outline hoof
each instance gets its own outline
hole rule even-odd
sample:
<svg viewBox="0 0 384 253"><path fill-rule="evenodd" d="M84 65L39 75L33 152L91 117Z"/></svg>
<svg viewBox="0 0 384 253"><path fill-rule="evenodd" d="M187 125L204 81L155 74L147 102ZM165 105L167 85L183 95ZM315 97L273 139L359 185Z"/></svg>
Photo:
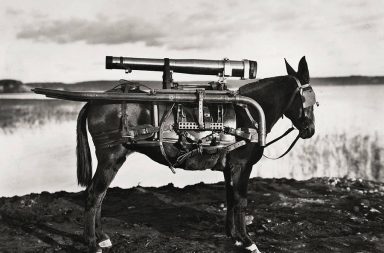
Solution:
<svg viewBox="0 0 384 253"><path fill-rule="evenodd" d="M245 217L245 222L247 226L253 223L254 217L252 215L248 215L246 216Z"/></svg>
<svg viewBox="0 0 384 253"><path fill-rule="evenodd" d="M112 246L112 244L110 240L111 239L108 239L104 240L98 243L99 247L102 248L108 248Z"/></svg>
<svg viewBox="0 0 384 253"><path fill-rule="evenodd" d="M243 243L240 241L236 241L235 244L235 246L239 247L243 246Z"/></svg>
<svg viewBox="0 0 384 253"><path fill-rule="evenodd" d="M99 247L96 251L96 253L102 253L102 249L100 248Z"/></svg>
<svg viewBox="0 0 384 253"><path fill-rule="evenodd" d="M256 244L253 243L253 244L245 248L247 250L253 253L261 253L258 249L256 245Z"/></svg>

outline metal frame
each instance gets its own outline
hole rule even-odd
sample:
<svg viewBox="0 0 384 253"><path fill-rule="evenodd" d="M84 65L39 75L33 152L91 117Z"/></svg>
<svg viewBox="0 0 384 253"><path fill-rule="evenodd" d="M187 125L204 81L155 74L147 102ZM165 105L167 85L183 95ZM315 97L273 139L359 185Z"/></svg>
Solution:
<svg viewBox="0 0 384 253"><path fill-rule="evenodd" d="M181 103L198 103L199 99L199 91L187 90L177 90L171 89L153 90L149 93L114 93L110 92L106 93L96 92L82 92L64 91L40 88L36 88L32 90L38 94L42 94L54 98L76 101L104 101L108 102L113 101L137 102L141 103L150 102L154 103L158 102ZM205 90L203 99L205 103L218 104L230 104L245 105L255 109L258 115L258 123L255 122L255 128L257 128L258 134L258 142L260 146L265 146L266 142L266 126L265 115L262 108L256 101L251 98L240 95L234 92L229 91Z"/></svg>

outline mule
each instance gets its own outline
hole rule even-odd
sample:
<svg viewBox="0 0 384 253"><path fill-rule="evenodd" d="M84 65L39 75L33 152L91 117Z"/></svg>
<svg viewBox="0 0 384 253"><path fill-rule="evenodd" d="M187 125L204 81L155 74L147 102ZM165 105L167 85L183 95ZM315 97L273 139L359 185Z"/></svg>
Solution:
<svg viewBox="0 0 384 253"><path fill-rule="evenodd" d="M101 221L101 206L109 186L128 155L134 152L140 152L157 162L168 165L158 148L133 148L129 145L121 144L106 148L96 148L96 155L98 162L96 172L92 178L91 154L88 143L86 126L88 121L88 130L92 136L103 131L109 131L121 128L121 105L110 103L94 103L90 102L83 107L79 114L77 124L77 165L78 183L86 188L84 235L89 248L89 252L101 252L102 248L113 246L107 234L103 231ZM239 88L239 94L253 99L259 103L265 112L267 133L270 132L275 123L284 115L291 120L293 124L299 131L299 137L304 139L312 137L315 131L313 106L304 107L302 98L297 90L299 80L301 85L309 84L310 78L306 60L304 56L299 63L297 72L285 61L288 75L263 79L245 85ZM252 170L252 166L260 160L263 154L264 148L257 144L251 142L226 154L213 161L220 166L224 174L226 190L227 208L225 230L227 235L233 239L237 246L241 246L245 249L252 252L259 252L256 245L247 233L245 218L245 210L247 206L247 185ZM142 103L127 103L126 107L129 112L127 120L130 126L134 126L151 123L150 104ZM253 128L253 124L242 107L236 105L237 127ZM175 157L180 148L173 144L164 143L164 149L171 159ZM195 157L190 157L191 164L201 165L201 161L194 161ZM251 111L252 116L257 120L257 112Z"/></svg>

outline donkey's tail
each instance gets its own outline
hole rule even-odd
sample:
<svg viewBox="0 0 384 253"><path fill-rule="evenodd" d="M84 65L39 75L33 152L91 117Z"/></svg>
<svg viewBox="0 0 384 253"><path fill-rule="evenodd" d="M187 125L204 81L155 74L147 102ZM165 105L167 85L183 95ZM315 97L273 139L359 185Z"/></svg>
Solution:
<svg viewBox="0 0 384 253"><path fill-rule="evenodd" d="M77 159L77 174L78 184L82 186L87 186L90 184L92 177L92 159L89 146L87 134L86 123L88 108L89 104L87 103L80 111L78 116L77 123L77 145L76 149Z"/></svg>

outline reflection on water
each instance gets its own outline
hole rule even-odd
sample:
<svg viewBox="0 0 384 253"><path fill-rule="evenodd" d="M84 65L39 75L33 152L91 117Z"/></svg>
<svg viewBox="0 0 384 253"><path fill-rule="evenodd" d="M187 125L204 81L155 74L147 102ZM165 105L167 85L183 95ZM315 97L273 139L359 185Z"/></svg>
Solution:
<svg viewBox="0 0 384 253"><path fill-rule="evenodd" d="M0 159L2 160L0 184L0 196L9 196L17 194L25 194L31 192L67 190L65 191L77 191L81 188L77 186L76 171L76 159L75 155L76 141L75 131L76 127L75 121L60 123L51 123L39 128L31 129L19 129L11 134L0 134L0 144L8 143L0 146ZM111 186L130 187L138 185L149 186L160 186L173 181L178 187L203 181L209 183L223 180L222 174L218 172L207 171L191 172L178 170L176 176L165 166L159 165L143 155L136 153L129 156ZM94 149L91 142L92 153L94 153ZM93 154L93 161L97 160ZM95 161L92 166L97 166Z"/></svg>
<svg viewBox="0 0 384 253"><path fill-rule="evenodd" d="M361 177L378 180L384 180L383 164L384 164L383 134L382 130L384 117L381 112L384 107L384 86L324 86L315 88L321 107L315 108L316 122L316 135L312 139L300 141L289 155L277 161L263 159L253 169L252 176L273 177L293 177L297 179L303 179L315 176L338 176ZM50 101L47 107L46 102L13 102L0 99L3 108L13 113L1 112L2 131L0 129L0 157L1 163L0 196L9 196L44 191L78 191L76 176L75 138L76 114L82 104ZM209 183L223 180L222 173L209 171L192 172L180 170L174 176L167 167L158 164L141 154L132 154L119 172L112 185L126 188L140 184L144 186L160 186L171 182L178 186L202 182ZM278 156L287 148L295 136L292 135L266 150L268 156ZM291 124L285 119L279 121L267 139L271 139L285 131ZM46 121L36 125L30 123L45 117ZM93 156L93 167L97 161ZM16 119L17 124L13 124ZM8 124L4 125L5 120Z"/></svg>

